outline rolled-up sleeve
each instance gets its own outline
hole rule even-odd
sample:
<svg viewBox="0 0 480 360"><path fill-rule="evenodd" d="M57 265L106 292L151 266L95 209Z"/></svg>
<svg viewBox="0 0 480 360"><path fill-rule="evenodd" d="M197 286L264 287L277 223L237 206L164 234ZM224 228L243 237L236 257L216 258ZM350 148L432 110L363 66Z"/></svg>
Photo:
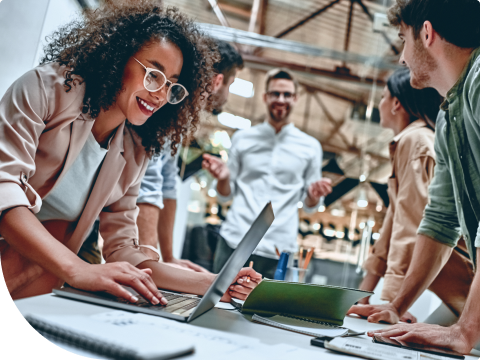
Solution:
<svg viewBox="0 0 480 360"><path fill-rule="evenodd" d="M162 172L163 164L160 157L155 157L151 159L150 158L145 175L142 179L137 200L137 203L147 203L156 206L161 209L163 209L163 193L162 189L163 185L163 177Z"/></svg>
<svg viewBox="0 0 480 360"><path fill-rule="evenodd" d="M469 87L468 95L469 99L469 103L468 104L472 107L471 110L477 126L480 126L480 81L476 80L476 79L480 78L480 67L478 64L470 71L474 71L475 76L472 77L468 84L464 85ZM477 228L477 232L475 238L475 247L480 248L480 222ZM478 185L478 178L477 183Z"/></svg>
<svg viewBox="0 0 480 360"><path fill-rule="evenodd" d="M25 206L29 208L35 213L40 210L41 200L39 196L32 187L28 185L28 180L35 172L35 156L40 136L45 128L44 120L48 117L48 103L43 82L37 70L31 70L16 81L7 91L0 101L0 212L16 206Z"/></svg>
<svg viewBox="0 0 480 360"><path fill-rule="evenodd" d="M319 200L317 204L312 207L308 207L306 204L306 199L308 196L308 189L311 184L321 179L322 177L321 169L322 167L323 151L319 142L315 140L313 146L314 151L309 165L306 170L304 178L305 181L304 186L304 190L303 201L304 205L303 210L308 213L312 213L317 210L319 206L323 204L324 199L322 196Z"/></svg>
<svg viewBox="0 0 480 360"><path fill-rule="evenodd" d="M179 152L177 151L176 155L172 156L169 150L169 152L165 154L166 158L163 165L162 169L163 183L162 190L163 194L163 198L170 199L177 199L177 184L178 164L177 159L178 161L178 156Z"/></svg>
<svg viewBox="0 0 480 360"><path fill-rule="evenodd" d="M443 128L437 127L435 143L436 163L434 170L434 176L429 188L429 202L425 208L424 215L419 227L417 233L431 238L450 247L455 247L461 234L458 218L452 181L451 175L446 163L445 151L443 147L444 140L440 138Z"/></svg>
<svg viewBox="0 0 480 360"><path fill-rule="evenodd" d="M227 165L229 170L230 176L230 185L231 191L229 195L225 196L221 195L217 190L217 197L218 201L222 204L227 202L233 198L236 190L236 180L239 173L240 167L240 158L238 152L239 136L237 131L232 137L232 145L228 154L228 160Z"/></svg>
<svg viewBox="0 0 480 360"><path fill-rule="evenodd" d="M407 162L403 167L398 169L399 184L393 217L389 251L387 261L387 267L384 279L384 284L381 297L384 300L392 301L395 297L403 282L411 261L417 237L416 233L421 220L424 209L428 201L428 187L434 173L435 160L430 156L421 156Z"/></svg>
<svg viewBox="0 0 480 360"><path fill-rule="evenodd" d="M368 272L377 276L382 277L385 275L387 268L387 262L390 245L390 240L391 236L392 228L393 215L392 206L389 206L384 220L383 225L380 231L380 237L375 243L373 247L372 252L363 265L364 269Z"/></svg>

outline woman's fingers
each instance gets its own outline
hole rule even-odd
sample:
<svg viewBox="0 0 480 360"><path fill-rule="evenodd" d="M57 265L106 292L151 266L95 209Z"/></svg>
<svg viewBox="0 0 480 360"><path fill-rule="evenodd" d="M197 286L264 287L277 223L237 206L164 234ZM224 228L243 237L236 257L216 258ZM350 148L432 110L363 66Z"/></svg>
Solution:
<svg viewBox="0 0 480 360"><path fill-rule="evenodd" d="M241 293L231 290L229 290L228 293L230 297L235 298L242 300L246 300L248 296L248 294L245 294Z"/></svg>
<svg viewBox="0 0 480 360"><path fill-rule="evenodd" d="M254 287L249 287L241 285L231 285L229 288L230 291L232 291L243 294L247 295L250 294Z"/></svg>
<svg viewBox="0 0 480 360"><path fill-rule="evenodd" d="M152 271L150 268L146 268L144 269L139 269L139 270L144 272L148 275L151 276L153 272Z"/></svg>
<svg viewBox="0 0 480 360"><path fill-rule="evenodd" d="M132 303L135 303L140 299L132 294L122 286L115 282L111 282L113 283L106 289L105 290L109 293L117 297L122 298Z"/></svg>
<svg viewBox="0 0 480 360"><path fill-rule="evenodd" d="M126 268L124 270L124 275L119 279L122 284L132 287L133 289L143 297L150 302L155 305L159 304L166 305L167 301L163 296L161 292L159 291L150 275L151 273L151 269L139 269L129 264L126 264Z"/></svg>

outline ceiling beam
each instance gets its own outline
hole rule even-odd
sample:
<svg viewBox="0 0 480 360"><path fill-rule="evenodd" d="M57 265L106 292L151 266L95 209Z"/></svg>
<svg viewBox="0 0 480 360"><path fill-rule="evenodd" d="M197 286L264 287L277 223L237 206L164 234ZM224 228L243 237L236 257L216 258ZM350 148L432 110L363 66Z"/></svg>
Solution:
<svg viewBox="0 0 480 360"><path fill-rule="evenodd" d="M338 129L343 125L344 121L340 120L336 120L331 114L328 109L320 98L317 93L313 93L313 96L317 103L321 108L325 115L328 121L332 123L335 129L339 128ZM351 149L357 149L351 144L350 144L348 140L343 133L339 132L338 131L338 135L346 146ZM327 137L332 138L331 134Z"/></svg>
<svg viewBox="0 0 480 360"><path fill-rule="evenodd" d="M221 10L223 12L229 13L237 16L241 18L246 20L250 19L251 13L251 11L239 8L233 5L225 3L218 3L218 6Z"/></svg>
<svg viewBox="0 0 480 360"><path fill-rule="evenodd" d="M382 57L375 55L366 55L355 53L341 51L291 40L279 39L269 36L263 35L229 27L222 26L211 24L202 23L198 24L201 30L210 36L216 39L257 47L261 47L267 49L271 49L314 57L326 58L340 62L344 62L383 69L395 70L399 68L398 60L394 56L386 57Z"/></svg>
<svg viewBox="0 0 480 360"><path fill-rule="evenodd" d="M394 45L392 41L384 31L379 31L386 42L390 47L393 53L396 55L400 54L400 52L398 48ZM374 22L374 18L367 7L365 5L362 0L353 0L355 1L360 5L363 11L368 17L372 23Z"/></svg>
<svg viewBox="0 0 480 360"><path fill-rule="evenodd" d="M348 52L350 43L350 38L352 22L353 18L354 4L354 0L350 0L350 6L347 25L345 36L344 45L344 51L347 52Z"/></svg>
<svg viewBox="0 0 480 360"><path fill-rule="evenodd" d="M290 63L271 58L264 57L248 54L242 54L243 58L247 65L262 65L270 67L284 67L298 72L331 78L338 80L348 81L363 84L370 86L376 81L372 78L368 77L363 78L353 74L339 71L334 71L292 63ZM376 82L378 87L383 87L387 83L382 79L377 79Z"/></svg>
<svg viewBox="0 0 480 360"><path fill-rule="evenodd" d="M319 86L315 84L304 82L303 80L299 79L299 84L306 88L307 90L311 92L316 91L330 96L339 99L353 104L359 101L361 101L362 97L360 96L350 96L340 91L335 91L331 89L328 89L322 86Z"/></svg>
<svg viewBox="0 0 480 360"><path fill-rule="evenodd" d="M230 27L229 23L219 6L216 0L208 0L213 10L216 15L222 26L226 27Z"/></svg>
<svg viewBox="0 0 480 360"><path fill-rule="evenodd" d="M275 36L276 38L280 38L288 34L299 27L321 14L341 1L342 0L334 0L329 3L311 14L307 16L288 28L280 32L276 35Z"/></svg>
<svg viewBox="0 0 480 360"><path fill-rule="evenodd" d="M259 34L264 35L265 33L267 17L268 0L261 0L261 3L258 16L260 20L259 22L258 31Z"/></svg>
<svg viewBox="0 0 480 360"><path fill-rule="evenodd" d="M255 32L256 28L258 15L260 8L261 4L261 0L253 0L252 8L250 13L250 17L248 31L251 32Z"/></svg>

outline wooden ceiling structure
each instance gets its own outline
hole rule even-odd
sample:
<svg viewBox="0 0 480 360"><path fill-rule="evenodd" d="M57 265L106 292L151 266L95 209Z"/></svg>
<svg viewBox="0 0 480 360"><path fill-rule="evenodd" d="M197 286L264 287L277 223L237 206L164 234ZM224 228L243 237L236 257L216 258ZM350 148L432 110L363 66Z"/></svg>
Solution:
<svg viewBox="0 0 480 360"><path fill-rule="evenodd" d="M380 95L387 78L397 66L402 44L398 39L396 30L388 27L378 33L372 29L376 12L385 14L392 0L163 0L164 4L178 7L207 29L211 36L234 42L242 54L246 66L237 76L254 84L255 94L251 99L231 95L224 111L250 119L254 125L264 120L265 112L262 96L264 89L263 81L265 72L274 67L285 67L290 69L298 76L301 86L298 103L292 113L292 120L298 128L315 137L321 142L325 155L324 166L333 158L344 174L326 174L339 184L345 179L358 178L363 174L368 182L385 183L391 173L388 145L394 135L369 118L380 100ZM382 198L369 186L365 184L370 202L375 204ZM338 202L345 203L353 202L356 191L348 191ZM213 119L210 124L216 128L222 126Z"/></svg>

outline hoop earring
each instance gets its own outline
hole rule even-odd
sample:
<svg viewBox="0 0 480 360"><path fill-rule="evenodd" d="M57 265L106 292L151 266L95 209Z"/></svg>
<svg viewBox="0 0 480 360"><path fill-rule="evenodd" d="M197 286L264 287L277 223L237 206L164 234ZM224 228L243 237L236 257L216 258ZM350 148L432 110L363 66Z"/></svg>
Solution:
<svg viewBox="0 0 480 360"><path fill-rule="evenodd" d="M392 115L396 115L396 113L395 109L392 109L391 111Z"/></svg>

